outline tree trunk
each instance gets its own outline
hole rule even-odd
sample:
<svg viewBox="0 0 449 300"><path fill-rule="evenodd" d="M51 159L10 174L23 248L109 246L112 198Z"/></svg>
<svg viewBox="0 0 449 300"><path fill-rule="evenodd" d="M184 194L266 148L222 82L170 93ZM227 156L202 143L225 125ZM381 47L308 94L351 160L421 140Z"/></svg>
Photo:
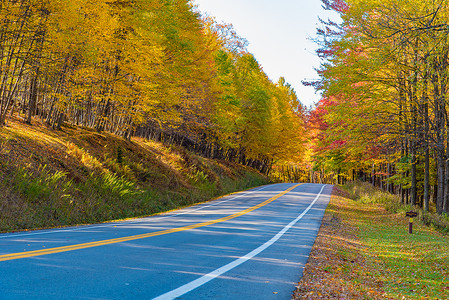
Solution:
<svg viewBox="0 0 449 300"><path fill-rule="evenodd" d="M27 124L31 124L31 120L34 113L35 115L38 90L38 83L39 69L38 67L33 78L30 84L30 91L28 108L28 112L26 122Z"/></svg>

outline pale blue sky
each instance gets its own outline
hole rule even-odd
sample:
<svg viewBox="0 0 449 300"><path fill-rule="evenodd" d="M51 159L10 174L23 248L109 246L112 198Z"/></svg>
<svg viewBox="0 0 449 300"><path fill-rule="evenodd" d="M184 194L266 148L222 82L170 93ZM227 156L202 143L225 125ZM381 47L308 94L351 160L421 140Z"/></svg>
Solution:
<svg viewBox="0 0 449 300"><path fill-rule="evenodd" d="M317 102L321 97L314 92L313 87L306 87L300 82L305 79L310 80L318 77L313 67L319 67L320 62L315 53L316 45L308 39L315 36L316 29L318 25L318 15L325 20L331 14L322 9L320 0L194 0L201 12L206 12L219 22L232 23L238 34L249 41L248 49L256 58L263 68L265 72L273 82L277 82L280 76L284 76L296 91L299 98L303 104L310 105Z"/></svg>

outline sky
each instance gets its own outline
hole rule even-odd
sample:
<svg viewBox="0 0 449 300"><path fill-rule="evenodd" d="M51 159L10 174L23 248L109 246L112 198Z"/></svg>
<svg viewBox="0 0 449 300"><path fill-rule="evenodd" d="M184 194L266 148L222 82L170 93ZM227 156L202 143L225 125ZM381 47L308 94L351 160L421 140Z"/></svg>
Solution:
<svg viewBox="0 0 449 300"><path fill-rule="evenodd" d="M248 51L253 54L267 75L273 82L277 82L282 75L295 90L300 101L308 107L319 101L320 95L315 93L314 88L303 86L301 82L305 80L319 79L314 68L320 67L320 61L315 53L316 44L309 39L315 37L316 29L319 24L318 17L327 20L328 16L335 20L336 16L322 8L320 0L194 0L193 3L198 5L200 11L216 18L219 23L232 23L238 35L249 41Z"/></svg>

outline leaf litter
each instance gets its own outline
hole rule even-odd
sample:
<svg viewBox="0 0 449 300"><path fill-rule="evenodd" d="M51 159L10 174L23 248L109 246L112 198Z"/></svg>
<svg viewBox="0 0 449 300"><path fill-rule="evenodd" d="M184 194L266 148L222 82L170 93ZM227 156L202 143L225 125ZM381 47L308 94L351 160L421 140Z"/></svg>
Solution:
<svg viewBox="0 0 449 300"><path fill-rule="evenodd" d="M291 299L449 299L449 263L447 259L448 248L447 237L430 228L421 226L412 236L407 233L407 220L401 215L387 212L381 204L364 204L350 199L349 193L338 187L334 187L331 199L323 219L321 227L300 281Z"/></svg>

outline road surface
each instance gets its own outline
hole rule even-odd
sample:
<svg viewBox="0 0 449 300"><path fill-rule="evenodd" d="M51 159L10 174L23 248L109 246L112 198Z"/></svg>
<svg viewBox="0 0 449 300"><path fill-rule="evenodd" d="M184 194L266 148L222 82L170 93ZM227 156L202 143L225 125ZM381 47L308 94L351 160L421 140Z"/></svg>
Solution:
<svg viewBox="0 0 449 300"><path fill-rule="evenodd" d="M324 211L329 201L332 186L315 184L295 184L286 183L264 186L163 215L127 221L61 229L7 234L0 234L0 299L243 299L289 299L300 277L319 228Z"/></svg>

